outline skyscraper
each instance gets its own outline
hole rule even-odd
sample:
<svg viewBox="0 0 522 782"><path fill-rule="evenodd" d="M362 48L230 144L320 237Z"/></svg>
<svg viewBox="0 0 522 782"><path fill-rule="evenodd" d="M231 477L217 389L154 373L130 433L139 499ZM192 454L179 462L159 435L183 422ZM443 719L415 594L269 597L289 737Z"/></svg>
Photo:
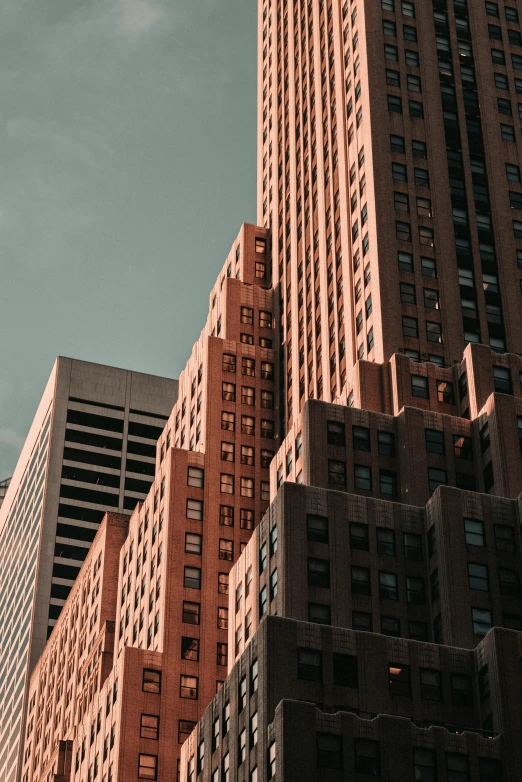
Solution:
<svg viewBox="0 0 522 782"><path fill-rule="evenodd" d="M181 782L362 779L504 782L514 780L522 763L519 735L522 724L521 636L522 347L521 343L522 195L518 157L522 51L518 3L399 0L259 0L259 227L244 225L210 295L208 321L180 378L180 394L158 446L157 470L150 493L125 525L108 517L31 679L22 781L126 782L130 779L175 780L177 761ZM117 597L107 586L113 578L119 560ZM69 689L58 672L71 669ZM110 525L120 531L106 545Z"/></svg>
<svg viewBox="0 0 522 782"><path fill-rule="evenodd" d="M499 352L522 352L520 289L522 270L521 192L519 162L520 128L516 125L522 88L522 53L518 3L446 2L421 3L408 0L295 2L259 1L258 221L272 231L274 281L277 285L286 381L281 390L289 425L307 397L335 399L350 381L356 361L362 359L386 365L395 352L445 367L461 359L465 344L480 342Z"/></svg>
<svg viewBox="0 0 522 782"><path fill-rule="evenodd" d="M59 615L105 512L111 510L128 513L147 492L154 472L156 443L177 395L177 381L60 357L54 365L0 511L0 779L15 780L28 678Z"/></svg>

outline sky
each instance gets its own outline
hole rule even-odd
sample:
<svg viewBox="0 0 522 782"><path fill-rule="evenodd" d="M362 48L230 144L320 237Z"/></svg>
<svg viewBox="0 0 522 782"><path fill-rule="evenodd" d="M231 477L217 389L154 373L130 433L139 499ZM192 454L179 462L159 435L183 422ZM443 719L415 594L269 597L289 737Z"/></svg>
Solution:
<svg viewBox="0 0 522 782"><path fill-rule="evenodd" d="M243 222L256 222L256 0L2 0L0 35L0 480L11 475L57 354L170 377L178 377L205 322L209 291Z"/></svg>

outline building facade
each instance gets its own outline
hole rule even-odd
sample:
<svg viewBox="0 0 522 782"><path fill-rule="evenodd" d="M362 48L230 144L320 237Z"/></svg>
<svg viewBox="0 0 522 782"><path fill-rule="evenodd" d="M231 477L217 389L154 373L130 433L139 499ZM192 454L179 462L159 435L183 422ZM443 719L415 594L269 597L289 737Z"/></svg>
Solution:
<svg viewBox="0 0 522 782"><path fill-rule="evenodd" d="M159 439L150 492L134 509L120 541L117 600L106 603L105 626L91 603L87 651L69 633L80 586L69 596L31 680L29 697L35 716L24 738L22 782L127 782L131 780L242 782L379 778L428 782L512 782L520 766L522 610L521 580L522 404L522 203L517 116L522 116L522 39L519 25L520 3L431 0L259 0L258 223L243 226L210 294L209 316L179 381L179 396ZM49 687L51 660L67 637L63 660L79 655L75 705ZM78 584L93 583L90 559L80 572ZM53 722L50 732L36 727L42 709Z"/></svg>
<svg viewBox="0 0 522 782"><path fill-rule="evenodd" d="M4 499L11 479L7 478L2 481L0 481L0 508Z"/></svg>
<svg viewBox="0 0 522 782"><path fill-rule="evenodd" d="M55 363L0 510L0 673L0 777L10 782L15 779L21 750L20 733L23 729L28 678L44 648L106 511L129 512L148 493L155 467L156 443L177 396L177 381L60 357Z"/></svg>

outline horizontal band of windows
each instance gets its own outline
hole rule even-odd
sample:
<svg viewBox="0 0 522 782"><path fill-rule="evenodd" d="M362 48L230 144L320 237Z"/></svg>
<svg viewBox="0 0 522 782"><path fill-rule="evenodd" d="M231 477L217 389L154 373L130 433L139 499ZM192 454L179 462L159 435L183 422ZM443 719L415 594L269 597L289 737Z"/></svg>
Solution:
<svg viewBox="0 0 522 782"><path fill-rule="evenodd" d="M50 605L49 610L49 619L52 620L56 620L59 618L61 611L62 606Z"/></svg>
<svg viewBox="0 0 522 782"><path fill-rule="evenodd" d="M126 510L133 511L136 506L140 500L139 498L125 496L124 499L124 510Z"/></svg>
<svg viewBox="0 0 522 782"><path fill-rule="evenodd" d="M146 439L157 440L163 432L163 427L158 427L147 424L140 423L132 421L129 421L128 430L129 435Z"/></svg>
<svg viewBox="0 0 522 782"><path fill-rule="evenodd" d="M70 580L74 581L77 577L79 573L80 568L69 565L66 565L58 563L54 563L52 573L53 578L58 578Z"/></svg>
<svg viewBox="0 0 522 782"><path fill-rule="evenodd" d="M58 537L76 540L80 540L92 543L97 532L97 529L78 526L58 522L56 529L56 535Z"/></svg>
<svg viewBox="0 0 522 782"><path fill-rule="evenodd" d="M75 402L91 406L99 407L124 412L124 407L119 406L110 404L97 402L74 397L69 397L69 402Z"/></svg>
<svg viewBox="0 0 522 782"><path fill-rule="evenodd" d="M82 521L86 521L99 524L102 520L105 513L104 511L87 508L60 503L58 514L60 518L68 518Z"/></svg>
<svg viewBox="0 0 522 782"><path fill-rule="evenodd" d="M51 598L59 599L62 600L66 600L70 592L71 587L63 585L53 583L51 586Z"/></svg>
<svg viewBox="0 0 522 782"><path fill-rule="evenodd" d="M104 492L72 486L62 484L60 488L60 498L73 499L82 502L86 502L94 504L105 505L113 507L117 507L119 503L119 494L111 494Z"/></svg>
<svg viewBox="0 0 522 782"><path fill-rule="evenodd" d="M133 473L137 474L155 476L155 464L150 462L145 462L133 459L128 458L126 462L125 469L125 473Z"/></svg>
<svg viewBox="0 0 522 782"><path fill-rule="evenodd" d="M125 482L125 492L131 492L147 494L149 492L152 482L131 478L126 477Z"/></svg>
<svg viewBox="0 0 522 782"><path fill-rule="evenodd" d="M69 442L74 442L92 446L95 447L121 452L122 448L122 440L89 432L67 428L65 435L65 440Z"/></svg>
<svg viewBox="0 0 522 782"><path fill-rule="evenodd" d="M88 413L81 411L68 409L67 414L67 423L78 425L86 427L105 430L117 433L123 433L124 425L124 420L96 414L92 413Z"/></svg>
<svg viewBox="0 0 522 782"><path fill-rule="evenodd" d="M154 418L164 421L168 421L169 416L164 415L157 413L146 412L131 408L129 412L135 415L147 417Z"/></svg>
<svg viewBox="0 0 522 782"><path fill-rule="evenodd" d="M120 475L108 474L70 466L62 466L62 478L68 480L87 483L119 489L120 483Z"/></svg>
<svg viewBox="0 0 522 782"><path fill-rule="evenodd" d="M155 459L156 457L156 446L143 443L135 442L137 441L128 440L127 445L127 452L138 455L149 457Z"/></svg>
<svg viewBox="0 0 522 782"><path fill-rule="evenodd" d="M63 456L64 461L70 461L109 468L112 469L121 470L121 457L95 452L66 447L64 447Z"/></svg>
<svg viewBox="0 0 522 782"><path fill-rule="evenodd" d="M56 542L54 552L54 557L58 559L64 559L83 562L88 553L89 549L64 543L60 543Z"/></svg>

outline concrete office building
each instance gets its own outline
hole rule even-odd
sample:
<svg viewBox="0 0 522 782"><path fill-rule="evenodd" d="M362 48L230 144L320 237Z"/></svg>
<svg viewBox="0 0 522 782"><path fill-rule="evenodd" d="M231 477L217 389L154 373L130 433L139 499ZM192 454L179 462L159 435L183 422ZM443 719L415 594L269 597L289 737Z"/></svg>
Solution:
<svg viewBox="0 0 522 782"><path fill-rule="evenodd" d="M1 506L3 501L10 482L10 478L8 478L1 481L0 482L0 508Z"/></svg>
<svg viewBox="0 0 522 782"><path fill-rule="evenodd" d="M177 381L60 357L55 363L0 510L0 778L6 782L16 779L16 774L28 678L60 613L105 512L112 511L129 512L147 493L154 475L156 444L177 396Z"/></svg>

